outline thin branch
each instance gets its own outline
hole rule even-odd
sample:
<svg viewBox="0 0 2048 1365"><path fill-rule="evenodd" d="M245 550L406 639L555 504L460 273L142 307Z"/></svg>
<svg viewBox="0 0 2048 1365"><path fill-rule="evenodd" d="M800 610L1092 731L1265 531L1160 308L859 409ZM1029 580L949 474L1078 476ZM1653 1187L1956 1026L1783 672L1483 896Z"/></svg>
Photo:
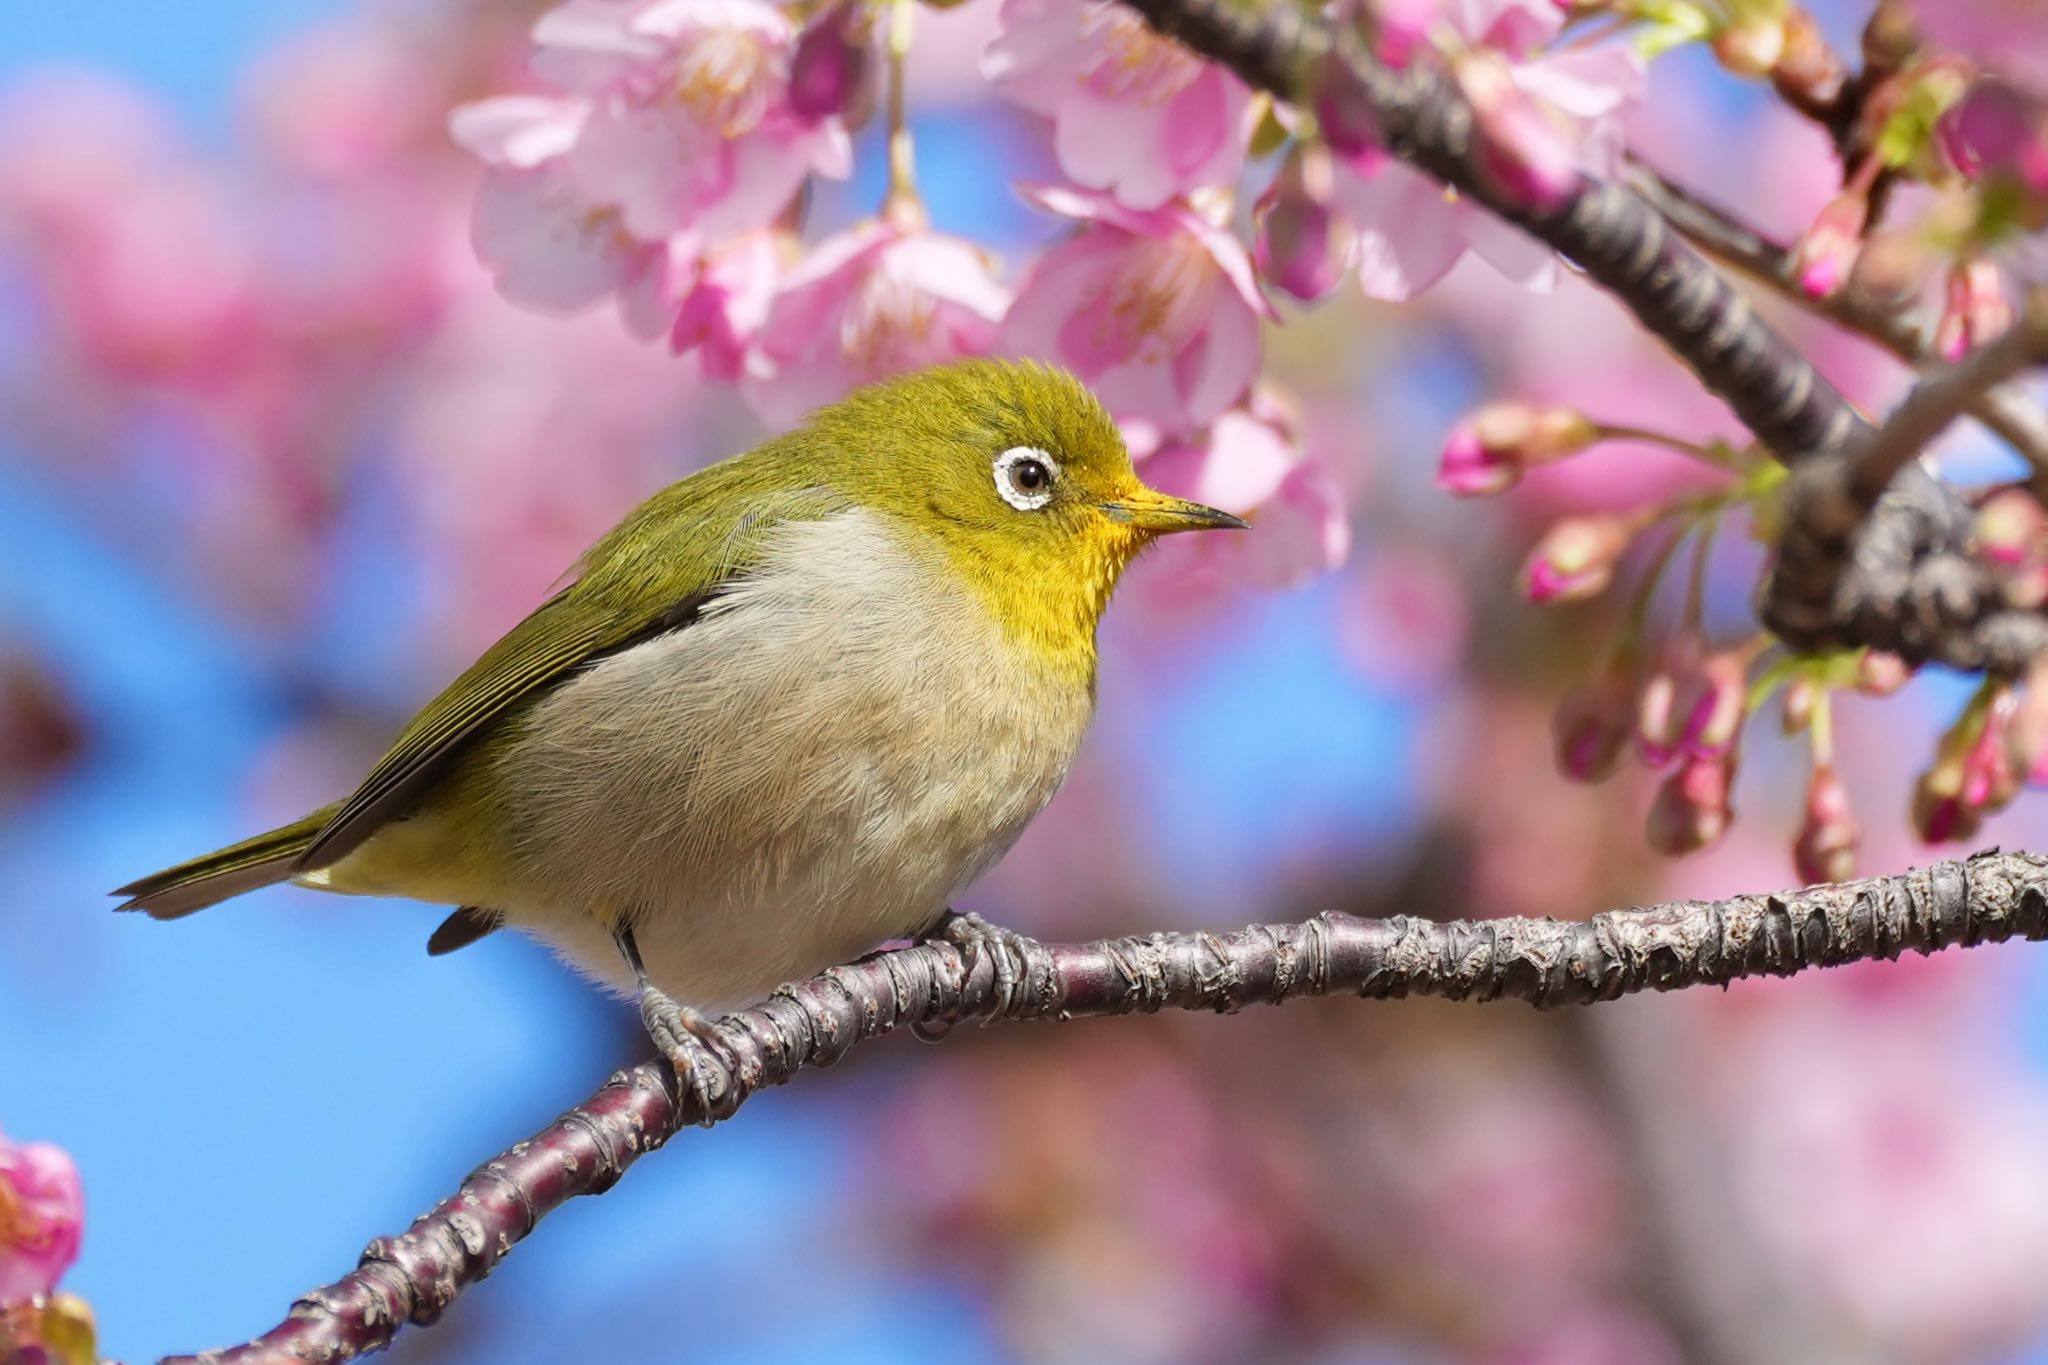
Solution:
<svg viewBox="0 0 2048 1365"><path fill-rule="evenodd" d="M1370 130L1390 152L1539 239L1578 265L1686 363L1776 457L1792 467L1861 449L1875 430L1807 360L1753 313L1746 299L1679 235L1647 201L1627 188L1586 177L1549 209L1526 204L1487 175L1478 155L1472 112L1444 74L1421 62L1397 71L1379 61L1356 34L1291 5L1240 6L1233 0L1124 0L1152 26L1197 53L1229 67L1254 88L1311 108L1327 126ZM1862 645L1971 670L2025 660L2048 638L2048 620L2006 610L1990 574L1961 553L1971 517L1956 492L1914 465L1904 472L1867 527L1848 539L1804 534L1798 554L1781 554L1767 588L1762 618L1791 649L1816 650ZM1795 504L1791 532L1800 532Z"/></svg>
<svg viewBox="0 0 2048 1365"><path fill-rule="evenodd" d="M372 1242L356 1271L294 1303L287 1319L255 1342L174 1362L249 1365L315 1360L334 1365L386 1346L406 1322L432 1323L551 1211L572 1197L608 1190L631 1164L691 1122L728 1118L752 1093L843 1057L856 1044L905 1027L987 1016L1022 1020L1192 1010L1234 1011L1246 1005L1343 994L1375 999L1430 995L1456 1000L1520 999L1540 1007L1606 1001L1644 990L1666 991L1961 945L2048 937L2048 857L1991 852L1906 873L1790 892L1604 912L1583 923L1517 918L1438 922L1404 915L1378 921L1328 913L1300 924L1252 926L1232 933L1163 933L1069 946L1019 940L1013 965L1019 986L1003 1000L986 954L967 971L955 946L932 943L889 951L831 970L720 1020L716 1028L737 1065L715 1116L679 1096L668 1068L650 1063L623 1073L545 1130L487 1163L405 1234Z"/></svg>
<svg viewBox="0 0 2048 1365"><path fill-rule="evenodd" d="M1639 161L1629 167L1628 183L1695 246L1776 292L1783 299L1866 337L1915 367L1925 367L1939 360L1924 329L1906 320L1898 311L1874 306L1847 290L1816 300L1799 288L1791 252L1690 190L1669 181ZM2018 452L2036 470L2048 476L2048 411L2017 387L1998 386L1974 397L1966 411Z"/></svg>
<svg viewBox="0 0 2048 1365"><path fill-rule="evenodd" d="M1938 656L1955 665L2017 676L2048 649L2048 615L2006 607L1986 566L1958 551L1962 542L1956 532L1920 532L1909 519L1925 510L1902 494L1900 472L1918 470L1916 460L1927 444L1981 395L2031 365L2048 363L2048 290L2032 292L2011 330L1963 360L1919 383L1871 440L1813 462L1796 473L1765 615L1772 628L1791 635L1851 640L1887 634L1908 657L1935 656L1934 642L1949 642ZM1830 567L1846 554L1854 555L1856 572L1844 574ZM1906 544L1939 544L1956 548L1913 554Z"/></svg>

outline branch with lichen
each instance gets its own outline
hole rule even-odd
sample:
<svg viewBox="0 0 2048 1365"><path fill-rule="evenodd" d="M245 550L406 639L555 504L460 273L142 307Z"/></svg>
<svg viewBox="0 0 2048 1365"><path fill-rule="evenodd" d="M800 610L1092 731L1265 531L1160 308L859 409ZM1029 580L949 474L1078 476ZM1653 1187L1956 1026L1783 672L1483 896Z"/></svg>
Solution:
<svg viewBox="0 0 2048 1365"><path fill-rule="evenodd" d="M1802 354L1754 314L1747 301L1640 193L1581 174L1564 193L1538 204L1488 171L1486 146L1471 109L1448 76L1422 63L1397 70L1378 59L1358 33L1290 5L1244 7L1222 0L1124 0L1158 31L1232 70L1253 87L1312 110L1332 142L1373 142L1547 244L1580 267L1688 365L1778 460L1795 469L1824 458L1852 460L1877 432ZM1910 462L1849 536L1820 535L1802 521L1806 502L1795 499L1788 536L1799 552L1781 559L1766 589L1764 620L1793 650L1817 652L1849 644L1887 650L1915 663L1932 660L1968 670L2009 667L2048 638L2039 621L2007 609L1991 575L1963 554L1971 516L1957 493Z"/></svg>
<svg viewBox="0 0 2048 1365"><path fill-rule="evenodd" d="M233 1365L316 1360L334 1365L388 1345L405 1323L431 1324L561 1203L611 1188L634 1162L691 1123L721 1122L758 1091L839 1060L855 1045L906 1027L924 1029L962 1019L1062 1019L1187 1009L1225 1011L1307 997L1519 999L1540 1007L1595 1003L1646 990L1667 991L2006 939L2048 939L2048 857L1992 852L1911 872L1780 893L1609 911L1582 922L1512 918L1439 922L1410 916L1368 920L1330 912L1299 924L1256 925L1230 933L1162 933L1072 945L1013 939L1003 973L985 952L968 965L953 944L936 942L881 952L789 987L715 1025L733 1065L714 1113L700 1112L663 1065L648 1063L622 1073L552 1125L478 1168L453 1195L400 1236L377 1239L349 1275L298 1300L283 1323L245 1345L178 1360Z"/></svg>

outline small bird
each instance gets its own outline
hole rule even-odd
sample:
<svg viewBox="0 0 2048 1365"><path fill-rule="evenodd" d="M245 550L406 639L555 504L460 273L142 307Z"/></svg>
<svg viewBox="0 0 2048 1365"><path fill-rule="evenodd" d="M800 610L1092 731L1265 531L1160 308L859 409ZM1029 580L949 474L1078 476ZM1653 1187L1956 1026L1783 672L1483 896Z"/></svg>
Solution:
<svg viewBox="0 0 2048 1365"><path fill-rule="evenodd" d="M586 552L559 589L417 715L352 795L280 828L130 883L122 908L170 920L277 881L346 894L400 896L458 906L427 940L430 954L452 952L507 924L536 935L597 981L637 995L648 1031L688 1084L702 1085L708 1009L737 1004L895 938L920 937L954 924L965 947L987 943L977 919L950 915L948 899L1005 853L1068 773L1094 706L1097 623L1124 568L1160 534L1247 523L1140 483L1114 421L1079 381L1054 367L982 360L935 368L860 390L792 432L659 491Z"/></svg>

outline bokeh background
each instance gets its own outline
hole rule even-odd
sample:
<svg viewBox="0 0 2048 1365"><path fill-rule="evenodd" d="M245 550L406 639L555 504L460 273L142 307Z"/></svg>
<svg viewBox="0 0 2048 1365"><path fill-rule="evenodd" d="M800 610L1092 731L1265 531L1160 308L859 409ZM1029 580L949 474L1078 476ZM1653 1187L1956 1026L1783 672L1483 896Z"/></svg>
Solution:
<svg viewBox="0 0 2048 1365"><path fill-rule="evenodd" d="M477 169L446 141L448 108L513 81L530 6L477 0L103 0L7 7L0 48L0 1126L72 1151L88 1192L86 1250L67 1284L96 1305L105 1353L130 1360L240 1341L644 1049L635 1017L511 934L430 962L431 908L273 890L173 926L108 914L108 886L289 817L348 788L410 711L536 601L582 546L649 490L760 435L745 408L603 314L562 322L521 313L497 298L466 244ZM1247 1015L965 1030L940 1049L890 1039L642 1162L611 1195L566 1208L433 1330L405 1335L397 1360L1308 1362L2048 1361L2048 953L2017 946L1548 1016L1513 1007L1313 1002ZM1746 758L1734 835L1704 857L1666 864L1641 848L1647 776L1580 790L1553 775L1547 712L1590 667L1613 619L1603 606L1539 615L1511 591L1518 558L1561 508L1637 502L1685 475L1655 451L1620 447L1542 474L1501 504L1452 503L1429 486L1441 432L1471 402L1500 391L1543 396L1691 431L1735 428L1610 306L1575 284L1537 298L1468 265L1416 307L1340 302L1270 332L1270 371L1303 397L1313 449L1346 490L1354 547L1343 568L1280 592L1165 552L1139 565L1105 627L1101 718L1076 777L1018 850L964 903L1034 933L1074 936L1351 912L1558 913L1788 884L1804 757L1767 739ZM991 0L927 19L912 78L922 181L937 225L1020 254L1055 230L1010 191L1046 168L1045 132L970 76ZM1827 197L1826 153L1814 133L1682 57L1662 65L1636 130L1660 162L1794 233ZM1847 703L1842 744L1874 871L1922 860L1903 815L1911 778L1968 687L1930 676L1893 700ZM1903 376L1867 347L1799 327L1825 368L1864 402L1885 402ZM853 181L820 194L816 222L848 222L880 193L872 132ZM1732 544L1713 572L1716 619L1738 632L1755 560ZM1984 839L2041 846L2046 806L2028 795ZM1995 473L1997 454L1964 431L1948 457ZM1852 36L1860 6L1823 11Z"/></svg>

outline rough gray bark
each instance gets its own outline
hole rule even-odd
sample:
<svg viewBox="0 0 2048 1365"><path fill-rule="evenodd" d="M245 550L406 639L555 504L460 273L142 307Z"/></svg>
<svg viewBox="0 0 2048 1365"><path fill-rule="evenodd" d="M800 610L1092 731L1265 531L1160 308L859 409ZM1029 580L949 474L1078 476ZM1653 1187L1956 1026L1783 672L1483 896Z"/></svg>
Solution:
<svg viewBox="0 0 2048 1365"><path fill-rule="evenodd" d="M1992 852L1905 873L1789 892L1604 912L1580 923L1516 918L1438 922L1404 915L1378 921L1328 913L1299 924L1257 925L1229 933L1163 933L1068 946L1017 940L1011 966L1018 986L1004 998L989 955L966 966L955 946L937 942L889 951L829 971L718 1021L717 1030L736 1064L717 1114L698 1113L664 1066L649 1063L623 1073L548 1128L483 1165L405 1234L373 1241L355 1271L294 1303L287 1320L249 1344L175 1360L175 1365L345 1361L386 1346L407 1322L431 1324L553 1210L571 1197L608 1190L632 1163L689 1124L727 1118L754 1092L839 1059L856 1044L899 1029L969 1018L1049 1019L1181 1009L1231 1011L1250 1005L1337 994L1389 1000L1420 994L1483 1002L1513 997L1541 1007L1606 1001L1644 990L1666 991L1961 945L2048 937L2048 857Z"/></svg>

